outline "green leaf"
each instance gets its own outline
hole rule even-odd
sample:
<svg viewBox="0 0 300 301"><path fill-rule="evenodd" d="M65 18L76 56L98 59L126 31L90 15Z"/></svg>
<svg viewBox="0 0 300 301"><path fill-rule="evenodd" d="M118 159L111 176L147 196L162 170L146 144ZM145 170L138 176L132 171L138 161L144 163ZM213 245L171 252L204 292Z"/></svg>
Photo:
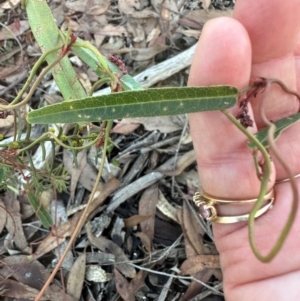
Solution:
<svg viewBox="0 0 300 301"><path fill-rule="evenodd" d="M174 115L202 111L209 111L230 108L236 104L238 95L238 89L230 86L213 86L209 87L201 87L167 88L152 89L136 91L129 91L100 96L81 99L48 106L28 113L28 123L37 123L42 124L57 123L94 122L104 120L109 120L132 117L148 117L155 116Z"/></svg>
<svg viewBox="0 0 300 301"><path fill-rule="evenodd" d="M277 139L281 133L283 131L293 124L299 121L300 119L300 113L298 113L288 117L278 120L275 122L274 123L276 127L275 136L274 134L274 139ZM261 130L255 135L258 140L262 143L265 148L269 147L267 136L268 134L268 128L265 128ZM248 142L248 146L251 148L256 148L256 147L252 142Z"/></svg>
<svg viewBox="0 0 300 301"><path fill-rule="evenodd" d="M94 53L90 50L86 48L82 47L72 47L72 51L82 60L101 78L103 78L107 76L107 75L102 72L99 68L99 62ZM114 64L104 57L104 59L112 72L113 72L120 75L120 80L124 91L135 90L142 90L143 88L134 78L127 74L128 75L122 75L122 73L120 69ZM79 38L76 39L80 42L83 41Z"/></svg>
<svg viewBox="0 0 300 301"><path fill-rule="evenodd" d="M26 0L26 9L31 29L36 39L36 40L43 52L45 52L57 46L62 45L58 29L53 16L45 0ZM78 78L67 56L66 55L52 70L53 76L63 96L66 100L73 99L82 98L86 96L86 93L78 79ZM53 62L57 57L60 51L58 51L48 55L46 59L49 64Z"/></svg>
<svg viewBox="0 0 300 301"><path fill-rule="evenodd" d="M28 196L28 200L31 205L35 211L38 217L41 221L44 227L48 229L49 228L53 225L53 221L52 218L50 214L45 207L41 204L40 203L38 197L34 193L30 192L29 192L27 196Z"/></svg>

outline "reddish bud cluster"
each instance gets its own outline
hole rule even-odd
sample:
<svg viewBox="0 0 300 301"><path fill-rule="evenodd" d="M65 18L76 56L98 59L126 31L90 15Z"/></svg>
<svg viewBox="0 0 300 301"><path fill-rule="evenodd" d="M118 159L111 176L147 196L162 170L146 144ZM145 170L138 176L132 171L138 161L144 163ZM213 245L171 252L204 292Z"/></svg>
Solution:
<svg viewBox="0 0 300 301"><path fill-rule="evenodd" d="M107 59L113 63L119 68L123 75L124 75L128 74L128 70L127 72L126 67L122 60L120 58L113 56L109 55L108 54Z"/></svg>

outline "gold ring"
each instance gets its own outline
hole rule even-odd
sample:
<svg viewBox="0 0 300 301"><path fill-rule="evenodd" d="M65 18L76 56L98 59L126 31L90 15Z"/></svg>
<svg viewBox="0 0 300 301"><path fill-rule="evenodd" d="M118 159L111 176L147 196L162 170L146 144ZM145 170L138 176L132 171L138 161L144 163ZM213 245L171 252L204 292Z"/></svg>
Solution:
<svg viewBox="0 0 300 301"><path fill-rule="evenodd" d="M287 179L280 180L275 182L275 184L279 184L290 181L290 178L285 178ZM295 179L300 177L300 174L298 174L293 177Z"/></svg>
<svg viewBox="0 0 300 301"><path fill-rule="evenodd" d="M248 205L257 202L257 199L237 200L217 199L210 195L206 193L202 190L201 192L196 192L193 198L194 202L199 209L199 215L204 219L211 222L220 223L235 223L249 220L249 214L234 216L219 216L216 209L215 205ZM269 193L264 196L264 201L270 201L258 210L255 215L255 218L259 217L272 207L274 200L274 193L273 188Z"/></svg>

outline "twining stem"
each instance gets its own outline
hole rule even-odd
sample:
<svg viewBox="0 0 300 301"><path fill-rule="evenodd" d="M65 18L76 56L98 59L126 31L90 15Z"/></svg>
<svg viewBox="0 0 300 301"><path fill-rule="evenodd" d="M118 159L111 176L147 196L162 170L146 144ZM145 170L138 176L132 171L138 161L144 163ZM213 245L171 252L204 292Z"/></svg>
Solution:
<svg viewBox="0 0 300 301"><path fill-rule="evenodd" d="M43 78L46 74L48 72L64 57L62 55L58 55L58 57L41 72L35 81L30 90L27 96L21 102L17 103L16 102L18 101L24 91L23 92L25 85L14 101L10 104L5 106L1 105L0 104L0 109L3 110L10 110L19 108L27 103ZM31 79L28 83L27 79L28 85L32 79L31 76L32 76L36 73L36 69L34 67L29 78L30 79L31 77ZM54 48L50 51L58 50L61 46ZM49 52L46 53L49 54ZM15 103L17 104L13 104L13 103ZM36 68L36 63L35 66Z"/></svg>
<svg viewBox="0 0 300 301"><path fill-rule="evenodd" d="M43 54L42 55L34 65L30 73L30 75L22 88L15 99L9 104L6 106L0 106L0 109L6 110L13 109L11 106L19 101L19 100L25 91L28 87L36 73L41 64L42 64L47 56L51 53L60 49L61 47L62 46L58 46L51 49Z"/></svg>
<svg viewBox="0 0 300 301"><path fill-rule="evenodd" d="M255 244L254 235L254 222L255 216L257 212L261 207L264 201L264 198L267 192L267 188L271 174L272 170L271 165L271 161L268 153L264 146L260 143L258 139L253 135L242 125L240 123L232 114L225 110L220 111L225 114L233 124L243 132L248 138L257 148L261 153L265 161L263 166L265 167L264 172L262 176L261 185L259 195L257 201L251 211L249 217L249 238L250 244L254 254L260 261L265 262L269 261L277 254L278 250L277 245L281 242L277 242L274 248L274 250L276 246L276 252L273 256L273 249L271 259L269 254L265 257L260 254Z"/></svg>
<svg viewBox="0 0 300 301"><path fill-rule="evenodd" d="M298 208L298 193L296 183L292 171L283 159L279 152L274 140L275 130L276 132L276 127L273 123L269 121L265 114L264 104L265 102L266 96L270 89L270 85L273 83L279 84L282 89L287 93L295 95L300 99L299 95L295 92L290 90L281 82L277 80L270 79L266 81L266 86L262 96L260 107L260 113L261 117L265 124L269 127L268 134L268 139L269 147L272 152L273 156L277 159L284 169L291 185L293 197L291 210L289 214L288 219L284 227L279 236L275 245L266 256L262 255L255 244L254 221L255 217L255 213L260 207L258 203L256 204L251 212L249 219L249 238L252 250L257 258L261 261L266 263L271 261L277 254L280 250L287 237L290 230L294 222ZM257 209L254 213L252 212Z"/></svg>
<svg viewBox="0 0 300 301"><path fill-rule="evenodd" d="M96 143L101 136L101 133L92 141L82 146L71 146L64 143L58 138L57 138L55 134L50 131L45 133L37 139L35 140L29 145L23 148L18 150L19 153L23 152L30 149L31 148L35 145L43 141L50 136L55 140L55 142L64 148L71 150L74 150L79 151L87 148L90 147Z"/></svg>
<svg viewBox="0 0 300 301"><path fill-rule="evenodd" d="M107 147L108 147L109 135L112 125L113 121L102 122L103 128L105 125L105 137L100 167L93 189L91 193L88 201L84 210L83 211L81 216L67 245L56 266L49 277L41 290L37 296L36 295L35 301L39 301L54 278L68 252L71 248L77 236L85 222L87 217L87 213L91 204L98 186L98 184L101 178L105 162Z"/></svg>

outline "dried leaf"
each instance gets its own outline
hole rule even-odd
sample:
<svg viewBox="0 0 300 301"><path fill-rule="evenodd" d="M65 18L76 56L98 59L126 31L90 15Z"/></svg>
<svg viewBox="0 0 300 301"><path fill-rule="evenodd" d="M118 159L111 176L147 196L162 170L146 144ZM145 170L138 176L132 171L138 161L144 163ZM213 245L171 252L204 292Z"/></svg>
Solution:
<svg viewBox="0 0 300 301"><path fill-rule="evenodd" d="M116 286L117 291L120 295L124 301L135 301L135 297L134 296L129 290L129 283L117 269L115 268L114 270Z"/></svg>
<svg viewBox="0 0 300 301"><path fill-rule="evenodd" d="M38 247L38 248L35 253L35 258L38 258L54 249L63 242L64 242L66 238L72 235L79 220L81 215L81 212L77 212L79 213L74 214L72 218L67 222L60 226L56 228L55 233L51 233L42 241Z"/></svg>
<svg viewBox="0 0 300 301"><path fill-rule="evenodd" d="M31 287L14 280L9 279L5 279L1 277L0 278L1 285L0 290L0 295L3 297L7 297L19 299L23 299L34 300L37 295L38 295L39 291L39 290L32 288ZM43 300L49 300L49 296L46 294L40 299Z"/></svg>
<svg viewBox="0 0 300 301"><path fill-rule="evenodd" d="M114 133L122 134L124 135L128 135L135 131L140 125L139 123L129 123L131 124L122 123L122 120L121 122L116 124L113 128L111 132ZM1 128L0 130L1 132Z"/></svg>
<svg viewBox="0 0 300 301"><path fill-rule="evenodd" d="M152 241L154 237L154 229L155 221L156 207L158 200L158 186L159 185L155 184L147 188L143 193L139 202L139 214L142 215L151 216L150 218L145 221L141 222L141 224L140 224L142 232L146 234Z"/></svg>
<svg viewBox="0 0 300 301"><path fill-rule="evenodd" d="M186 275L194 275L200 271L201 271L207 268L212 269L216 268L220 268L220 266L219 255L198 255L196 256L188 257L182 264L180 268L181 272L181 274Z"/></svg>
<svg viewBox="0 0 300 301"><path fill-rule="evenodd" d="M22 20L18 22L19 24L18 26L16 22L14 22L9 25L5 27L2 27L2 29L0 32L0 41L10 39L14 39L18 36L23 34L25 31L29 29L29 22L26 20Z"/></svg>
<svg viewBox="0 0 300 301"><path fill-rule="evenodd" d="M164 196L160 190L159 191L159 200L157 204L157 207L163 214L171 219L176 222L179 223L177 216L177 212L176 208L171 205Z"/></svg>
<svg viewBox="0 0 300 301"><path fill-rule="evenodd" d="M195 251L191 254L192 253L187 253L187 257L196 255L200 255L205 254L205 250L203 244L203 239L204 231L197 221L194 212L191 211L189 206L184 202L183 205L182 223L181 226L184 234L185 240L185 244L187 245L188 244L192 246L194 250Z"/></svg>
<svg viewBox="0 0 300 301"><path fill-rule="evenodd" d="M133 49L128 49L129 54L131 59L137 61L143 61L148 60L152 58L159 53L163 52L164 51L170 47L166 45L154 45L154 46L146 48Z"/></svg>
<svg viewBox="0 0 300 301"><path fill-rule="evenodd" d="M192 281L189 286L184 295L182 301L188 301L190 300L197 295L202 291L204 287L205 286L200 283L195 281ZM205 270L198 272L195 276L194 274L194 278L204 283L208 283L208 282L211 278L213 275L213 269L205 269Z"/></svg>
<svg viewBox="0 0 300 301"><path fill-rule="evenodd" d="M20 204L16 197L14 193L10 191L7 191L3 199L2 199L4 203L6 208L10 213L10 215L7 215L6 224L6 228L12 237L18 248L25 253L30 254L31 252L31 248L29 247L23 230L21 217L20 210Z"/></svg>
<svg viewBox="0 0 300 301"><path fill-rule="evenodd" d="M126 228L131 228L136 226L140 223L146 221L153 216L151 215L134 215L126 219L124 219L124 223Z"/></svg>
<svg viewBox="0 0 300 301"><path fill-rule="evenodd" d="M110 4L110 0L95 0L89 1L91 0L87 0L81 1L83 0L80 0L76 1L66 1L65 6L68 8L77 12L83 12L89 15L98 15L102 14L106 12Z"/></svg>
<svg viewBox="0 0 300 301"><path fill-rule="evenodd" d="M71 152L67 149L64 149L63 154L63 159L64 165L67 170L70 174L71 175L70 196L73 203L75 196L75 192L77 184L81 176L83 169L86 167L87 163L87 150L85 149L81 151L77 154L77 168L73 162L73 156Z"/></svg>
<svg viewBox="0 0 300 301"><path fill-rule="evenodd" d="M17 281L27 285L38 290L42 288L44 283L46 282L50 274L47 270L39 261L31 259L25 255L16 255L12 256L7 256L0 261L4 264L0 270L1 276L5 277L9 277L13 276Z"/></svg>
<svg viewBox="0 0 300 301"><path fill-rule="evenodd" d="M67 293L72 295L76 300L80 300L80 296L81 296L85 277L86 259L86 254L84 253L77 258L72 267L69 273L67 284Z"/></svg>
<svg viewBox="0 0 300 301"><path fill-rule="evenodd" d="M142 243L143 244L150 255L151 257L152 249L152 241L145 233L141 232L136 232L135 235L137 237L139 237Z"/></svg>
<svg viewBox="0 0 300 301"><path fill-rule="evenodd" d="M136 273L135 269L130 265L128 264L129 260L121 248L117 245L111 241L103 237L95 237L91 232L91 227L89 221L86 225L86 229L89 241L102 252L109 253L115 255L115 261L121 263L115 264L115 267L119 270L127 277L131 278L135 277Z"/></svg>
<svg viewBox="0 0 300 301"><path fill-rule="evenodd" d="M162 133L167 133L176 132L174 131L182 130L182 125L183 124L178 121L180 120L178 116L161 116L161 117L133 118L125 118L121 120L118 124L124 125L125 124L143 124L143 125L147 131L152 131L157 130L161 132Z"/></svg>

